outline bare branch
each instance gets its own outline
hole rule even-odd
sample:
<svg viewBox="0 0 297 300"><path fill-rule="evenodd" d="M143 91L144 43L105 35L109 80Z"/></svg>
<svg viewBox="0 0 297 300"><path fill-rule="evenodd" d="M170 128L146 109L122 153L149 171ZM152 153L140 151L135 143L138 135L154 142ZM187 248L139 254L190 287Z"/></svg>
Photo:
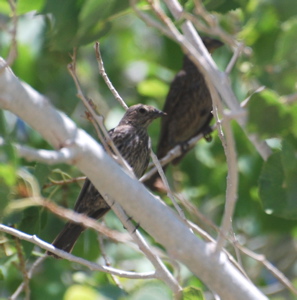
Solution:
<svg viewBox="0 0 297 300"><path fill-rule="evenodd" d="M287 104L291 104L297 102L297 93L295 93L290 95L284 96L283 95L280 99L281 102Z"/></svg>
<svg viewBox="0 0 297 300"><path fill-rule="evenodd" d="M80 177L72 178L68 180L59 180L61 181L54 180L49 178L50 182L51 183L46 184L41 188L46 189L53 186L60 185L65 185L81 181L83 181L87 178L84 176Z"/></svg>
<svg viewBox="0 0 297 300"><path fill-rule="evenodd" d="M182 155L183 154L181 146L178 144L172 149L161 159L159 161L161 165L162 166L166 165L173 161L176 158ZM204 135L203 134L199 134L188 141L187 142L188 146L190 149L194 147L197 143L197 142L203 138L204 138ZM157 168L155 167L151 169L148 172L140 178L140 181L143 182L148 179L152 176L157 172ZM213 126L212 127L212 132L216 127L216 125L215 125ZM152 164L148 167L152 167L153 166L153 162Z"/></svg>
<svg viewBox="0 0 297 300"><path fill-rule="evenodd" d="M21 272L23 275L23 279L25 294L25 300L29 300L30 298L30 294L29 277L26 268L25 264L25 260L21 244L19 238L15 237L14 236L16 246L19 263L20 268Z"/></svg>
<svg viewBox="0 0 297 300"><path fill-rule="evenodd" d="M18 152L20 156L25 158L29 161L36 161L45 163L50 164L69 163L71 164L76 158L78 154L78 152L76 148L71 148L71 144L70 146L66 148L66 147L56 151L46 150L38 150L25 146L19 145L15 145L16 149Z"/></svg>
<svg viewBox="0 0 297 300"><path fill-rule="evenodd" d="M233 137L233 133L231 127L230 120L225 120L225 122L221 123L218 116L223 115L223 110L221 102L217 93L211 86L210 88L214 105L214 115L217 122L219 136L221 140L224 150L227 162L228 168L227 184L225 209L221 228L219 236L217 240L216 251L217 252L221 251L224 245L225 239L231 227L233 215L237 199L238 178L237 161L237 156L235 148L235 142ZM223 130L224 128L225 136Z"/></svg>
<svg viewBox="0 0 297 300"><path fill-rule="evenodd" d="M100 251L103 258L105 262L106 266L111 266L111 264L107 255L105 251L103 240L103 236L99 234L98 235L98 242L100 247ZM120 282L117 277L112 274L110 274L114 282L119 288L123 289L123 288Z"/></svg>
<svg viewBox="0 0 297 300"><path fill-rule="evenodd" d="M297 290L287 277L271 263L268 261L267 260L265 256L261 254L257 254L246 248L242 246L237 243L237 245L236 245L242 252L256 260L260 262L283 284L292 292L296 295L297 295Z"/></svg>
<svg viewBox="0 0 297 300"><path fill-rule="evenodd" d="M122 98L114 87L112 83L109 79L105 70L101 54L100 50L100 46L99 42L96 42L95 45L95 51L96 57L98 64L99 72L104 80L106 84L114 96L115 98L126 111L128 108L128 107Z"/></svg>
<svg viewBox="0 0 297 300"><path fill-rule="evenodd" d="M188 227L188 223L183 211L180 207L175 199L174 194L171 190L166 177L159 161L157 157L153 151L151 151L151 157L155 165L162 180L167 192L167 196L169 197L175 208L181 218L181 219Z"/></svg>
<svg viewBox="0 0 297 300"><path fill-rule="evenodd" d="M145 14L142 10L137 7L137 0L130 0L130 4L131 6L134 10L137 15L150 27L156 28L166 36L170 38L174 39L174 35L164 26L159 22L154 19L147 14Z"/></svg>
<svg viewBox="0 0 297 300"><path fill-rule="evenodd" d="M226 66L225 74L229 76L239 57L242 51L243 51L244 45L245 44L241 43L240 44L236 46L232 57L227 67Z"/></svg>
<svg viewBox="0 0 297 300"><path fill-rule="evenodd" d="M37 266L43 262L46 257L45 256L41 256L43 257L40 257L36 260L28 271L27 273L28 279L31 279L35 270ZM14 292L12 296L10 296L9 300L17 300L19 295L26 287L26 283L24 280L19 286L15 292Z"/></svg>
<svg viewBox="0 0 297 300"><path fill-rule="evenodd" d="M10 48L7 59L6 60L6 64L7 66L11 66L17 57L18 56L17 43L16 37L17 35L17 30L18 18L16 8L16 4L15 0L9 0L8 2L10 6L11 12L12 17L11 15L12 23L13 25L11 30L10 31L11 39ZM2 70L2 68L0 68L0 73Z"/></svg>
<svg viewBox="0 0 297 300"><path fill-rule="evenodd" d="M140 273L128 272L105 266L103 266L75 256L71 254L56 248L52 245L40 239L35 235L30 235L2 224L0 224L0 231L4 232L11 235L39 246L39 247L55 254L58 256L68 260L85 266L94 271L96 270L98 271L110 273L121 277L137 279L150 279L155 278L155 273L153 272Z"/></svg>

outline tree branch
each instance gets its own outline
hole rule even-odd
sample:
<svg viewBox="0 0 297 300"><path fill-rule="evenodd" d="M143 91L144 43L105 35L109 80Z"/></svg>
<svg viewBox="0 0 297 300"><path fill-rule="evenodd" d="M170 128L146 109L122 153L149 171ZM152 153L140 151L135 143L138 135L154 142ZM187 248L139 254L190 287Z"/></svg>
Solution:
<svg viewBox="0 0 297 300"><path fill-rule="evenodd" d="M35 235L30 235L5 225L0 224L0 231L11 235L23 240L33 243L41 248L51 252L58 256L68 260L85 266L94 271L96 270L98 271L110 273L122 277L136 279L150 279L155 278L155 272L138 273L119 270L114 268L100 265L78 257L64 251L56 248L52 245L42 240Z"/></svg>

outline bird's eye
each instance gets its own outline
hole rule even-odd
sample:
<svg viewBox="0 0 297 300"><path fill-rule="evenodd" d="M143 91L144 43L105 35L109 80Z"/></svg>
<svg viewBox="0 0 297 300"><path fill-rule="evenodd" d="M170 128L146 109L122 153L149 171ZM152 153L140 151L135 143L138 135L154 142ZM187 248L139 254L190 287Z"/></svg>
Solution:
<svg viewBox="0 0 297 300"><path fill-rule="evenodd" d="M144 108L140 108L139 111L142 115L143 114L146 112L146 109Z"/></svg>

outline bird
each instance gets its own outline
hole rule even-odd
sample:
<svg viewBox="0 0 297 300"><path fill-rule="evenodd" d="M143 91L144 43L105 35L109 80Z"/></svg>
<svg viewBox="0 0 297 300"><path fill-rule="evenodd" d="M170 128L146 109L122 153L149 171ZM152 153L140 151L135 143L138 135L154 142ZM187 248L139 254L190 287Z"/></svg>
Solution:
<svg viewBox="0 0 297 300"><path fill-rule="evenodd" d="M136 177L139 178L143 175L148 165L150 157L150 147L149 136L147 130L149 125L157 118L164 116L166 114L152 106L141 104L136 104L127 109L127 110L117 126L108 132L110 137L120 153L132 169ZM99 219L109 211L110 207L103 198L100 193L88 178L86 179L74 206L74 211L78 213L83 214L94 219ZM67 252L71 252L78 238L85 228L80 224L68 222L53 242L52 245L59 249L63 250ZM58 258L58 256L50 252L47 252L48 255Z"/></svg>
<svg viewBox="0 0 297 300"><path fill-rule="evenodd" d="M172 161L172 164L178 164L181 160L190 149L187 144L190 139L202 132L207 140L211 139L208 133L212 132L209 125L212 118L212 99L210 93L203 75L187 55L184 55L182 69L177 73L170 86L162 111L166 113L166 117L162 118L159 140L157 144L156 156L161 159L173 148L177 145L181 145L182 151L181 155ZM153 191L165 192L164 186L158 173L157 173L143 183ZM202 40L205 46L210 53L224 44L216 39L208 37L203 37ZM166 166L163 167L165 172Z"/></svg>

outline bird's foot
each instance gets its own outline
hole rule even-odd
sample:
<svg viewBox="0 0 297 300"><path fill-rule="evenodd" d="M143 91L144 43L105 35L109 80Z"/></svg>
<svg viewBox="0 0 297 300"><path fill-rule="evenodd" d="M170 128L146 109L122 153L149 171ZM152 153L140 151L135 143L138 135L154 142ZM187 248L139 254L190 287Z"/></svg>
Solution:
<svg viewBox="0 0 297 300"><path fill-rule="evenodd" d="M210 126L207 126L203 131L204 138L207 142L211 142L212 140L212 135L211 137L212 129Z"/></svg>
<svg viewBox="0 0 297 300"><path fill-rule="evenodd" d="M140 226L140 224L138 222L135 226L135 227L132 233L135 233L136 231Z"/></svg>

